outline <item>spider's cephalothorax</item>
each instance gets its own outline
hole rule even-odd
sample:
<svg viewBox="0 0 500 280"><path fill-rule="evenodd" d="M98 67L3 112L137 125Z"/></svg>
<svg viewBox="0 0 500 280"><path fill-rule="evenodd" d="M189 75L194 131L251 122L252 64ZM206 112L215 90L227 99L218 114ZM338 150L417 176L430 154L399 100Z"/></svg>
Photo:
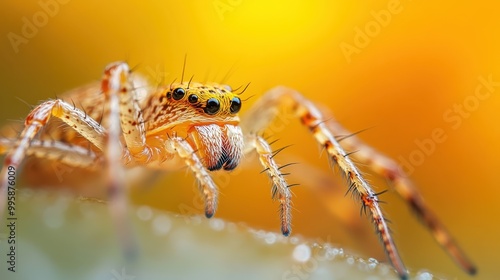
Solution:
<svg viewBox="0 0 500 280"><path fill-rule="evenodd" d="M138 166L163 170L172 170L170 163L179 163L189 168L199 183L201 194L205 202L205 216L212 217L216 211L218 191L209 171L221 169L232 170L238 165L244 153L254 152L272 181L272 195L279 203L281 230L285 236L291 233L291 193L281 169L289 165L278 166L274 158L281 149L273 151L267 141L257 134L265 129L277 115L280 107L290 108L294 115L311 133L318 143L324 148L332 163L338 166L348 181L348 190L361 200L363 210L370 214L388 257L401 279L407 279L408 273L400 257L380 205L379 196L361 174L351 158L355 159L388 180L394 189L407 203L429 229L439 243L464 270L471 274L476 273L476 267L460 249L446 229L429 209L416 188L395 161L375 151L332 119L329 113L323 111L297 91L283 87L276 87L265 94L248 110L240 122L238 115L242 101L229 87L223 85L182 82L154 90L136 76L131 74L128 65L122 61L107 66L100 86L95 84L69 92L62 99L48 100L34 108L26 118L23 130L17 138L0 138L0 153L7 151L0 175L0 217L7 201L6 194L12 184L8 171L17 169L25 158L29 156L53 160L66 165L106 173L111 212L118 228L123 246L131 244L125 220L126 198L124 188L127 183L122 175L122 168ZM348 154L345 149L358 152ZM70 103L75 99L79 106ZM177 170L180 165L172 164Z"/></svg>
<svg viewBox="0 0 500 280"><path fill-rule="evenodd" d="M161 90L148 101L148 105L143 110L148 138L175 134L184 137L199 153L205 167L210 171L219 169L232 170L237 166L241 158L243 150L243 135L239 125L240 120L238 114L243 104L237 93L233 93L229 86L216 84L203 84L191 83L174 83L167 88Z"/></svg>

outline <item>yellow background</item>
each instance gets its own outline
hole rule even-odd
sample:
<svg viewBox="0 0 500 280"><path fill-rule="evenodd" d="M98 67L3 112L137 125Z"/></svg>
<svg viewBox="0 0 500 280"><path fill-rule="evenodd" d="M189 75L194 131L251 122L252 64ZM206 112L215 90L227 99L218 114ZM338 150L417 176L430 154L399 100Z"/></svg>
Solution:
<svg viewBox="0 0 500 280"><path fill-rule="evenodd" d="M428 202L479 267L478 279L492 279L500 250L500 212L496 204L500 193L497 173L500 163L499 89L483 102L455 129L442 117L445 112L473 95L482 75L500 81L500 24L497 13L499 5L492 1L475 1L474 5L452 1L348 1L235 1L152 1L133 4L120 1L94 1L71 0L66 4L59 4L58 9L16 52L7 35L12 32L21 36L24 16L33 23L33 16L43 10L37 1L3 1L0 5L0 82L1 88L0 123L23 118L29 110L18 98L33 104L75 87L100 78L103 67L111 61L124 60L154 80L156 74L165 72L167 82L180 76L184 54L188 55L186 74L202 81L206 75L217 82L229 71L233 72L228 82L235 87L252 82L245 96L256 95L243 105L247 108L268 89L275 85L286 85L297 89L313 100L330 108L341 123L352 131L370 128L359 137L393 158L406 158L417 149L415 141L431 137L433 129L442 128L448 137L411 174ZM383 197L388 203L385 208L390 217L398 246L408 267L414 271L425 268L446 277L468 279L448 258L395 194L390 192ZM278 230L277 205L270 200L269 184L265 175L258 175L259 167L231 177L228 187L223 187L218 217L245 222L253 227ZM352 242L327 212L305 185L294 189L294 234L327 239L331 242L353 248L362 254L381 254L376 238ZM135 195L136 201L175 211L183 204L193 205L193 179L182 171L166 178L156 187ZM301 161L329 173L328 164L306 130L293 121L289 130L279 133L280 145L295 144L280 155L300 157ZM369 43L347 58L339 46L344 43L355 46L356 28L364 29L373 24L374 15L398 2L398 12L388 22L373 32ZM379 191L386 188L384 180L368 176ZM225 4L226 10L217 10L215 6ZM343 192L347 186L337 184Z"/></svg>

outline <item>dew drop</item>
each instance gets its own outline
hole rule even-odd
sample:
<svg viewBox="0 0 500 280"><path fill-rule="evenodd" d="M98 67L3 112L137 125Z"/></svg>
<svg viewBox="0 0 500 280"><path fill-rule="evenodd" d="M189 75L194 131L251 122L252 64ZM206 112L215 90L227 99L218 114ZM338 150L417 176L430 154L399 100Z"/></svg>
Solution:
<svg viewBox="0 0 500 280"><path fill-rule="evenodd" d="M301 262L306 262L310 259L311 255L311 248L305 244L301 244L297 246L296 246L293 252L293 257L296 261Z"/></svg>
<svg viewBox="0 0 500 280"><path fill-rule="evenodd" d="M170 230L172 226L171 220L166 216L164 215L157 215L159 216L155 217L152 223L154 233L158 235L163 235L167 234Z"/></svg>
<svg viewBox="0 0 500 280"><path fill-rule="evenodd" d="M219 231L223 230L225 226L225 222L221 219L215 218L211 218L209 222L210 227L214 230Z"/></svg>
<svg viewBox="0 0 500 280"><path fill-rule="evenodd" d="M275 243L277 239L277 237L275 233L270 232L266 234L264 239L267 244L271 244L270 245Z"/></svg>
<svg viewBox="0 0 500 280"><path fill-rule="evenodd" d="M431 280L433 279L433 275L430 273L426 271L423 271L418 273L416 279L419 280Z"/></svg>
<svg viewBox="0 0 500 280"><path fill-rule="evenodd" d="M369 265L368 263L368 268L373 270L374 269L377 267L378 263L378 261L374 258L369 258L368 261Z"/></svg>

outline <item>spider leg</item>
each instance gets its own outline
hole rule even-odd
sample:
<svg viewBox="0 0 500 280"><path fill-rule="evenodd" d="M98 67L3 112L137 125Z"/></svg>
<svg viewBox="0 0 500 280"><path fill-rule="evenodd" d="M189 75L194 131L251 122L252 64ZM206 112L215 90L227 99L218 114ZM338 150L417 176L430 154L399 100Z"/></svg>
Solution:
<svg viewBox="0 0 500 280"><path fill-rule="evenodd" d="M289 187L280 170L280 168L276 163L273 158L275 154L267 142L262 137L252 134L245 137L245 141L251 148L257 152L260 162L269 176L272 182L272 199L279 199L280 207L279 207L281 222L281 230L284 236L288 236L291 232L291 194Z"/></svg>
<svg viewBox="0 0 500 280"><path fill-rule="evenodd" d="M166 147L174 153L177 153L180 157L192 171L200 184L200 190L205 202L205 214L207 218L211 218L215 213L217 206L218 193L217 188L207 170L204 166L200 158L196 153L196 152L184 138L173 136L167 140Z"/></svg>
<svg viewBox="0 0 500 280"><path fill-rule="evenodd" d="M115 134L112 138L117 138L113 141L119 140L119 134L122 133L128 150L132 154L139 156L142 152L146 151L145 146L146 138L145 133L144 122L141 110L138 101L137 93L133 84L134 80L130 73L129 66L123 62L117 62L108 65L105 70L101 85L102 90L113 111L109 113L112 120L112 124L109 129L113 128Z"/></svg>
<svg viewBox="0 0 500 280"><path fill-rule="evenodd" d="M109 106L107 143L105 153L107 168L107 184L109 204L109 209L117 231L119 235L121 244L125 251L125 257L129 260L134 260L138 252L137 246L135 240L132 230L127 218L127 209L128 201L126 193L126 184L122 162L123 154L123 148L121 144L121 138L122 134L126 145L125 151L139 158L143 156L148 157L147 148L145 144L145 137L144 126L140 109L135 97L135 93L132 89L132 80L129 67L125 62L117 62L108 65L105 69L103 78L101 84L101 88L108 106Z"/></svg>
<svg viewBox="0 0 500 280"><path fill-rule="evenodd" d="M2 215L5 207L6 199L6 192L8 181L7 171L9 167L17 169L26 156L26 153L31 146L34 138L37 134L48 122L51 117L57 117L74 129L101 150L104 146L105 132L104 128L91 118L87 116L84 112L61 100L57 99L47 101L39 105L29 113L25 121L25 126L20 135L12 145L12 149L7 154L4 159L4 164L0 172L0 216Z"/></svg>
<svg viewBox="0 0 500 280"><path fill-rule="evenodd" d="M26 156L33 156L59 162L72 167L87 168L97 168L96 163L97 156L94 152L90 150L77 145L73 145L57 141L48 141L33 139L30 146L26 152ZM12 139L0 138L0 154L3 154L3 152L9 150L14 146L15 140Z"/></svg>
<svg viewBox="0 0 500 280"><path fill-rule="evenodd" d="M347 154L326 125L318 108L296 91L283 87L277 87L268 92L248 111L241 124L243 130L252 133L258 132L264 128L277 116L278 110L281 106L291 108L295 116L312 132L315 139L324 147L333 163L336 163L343 172L349 182L349 189L360 198L363 208L367 208L370 212L376 229L380 236L382 241L387 255L391 263L398 273L401 279L408 279L408 273L400 257L383 214L376 194L362 176Z"/></svg>
<svg viewBox="0 0 500 280"><path fill-rule="evenodd" d="M414 185L405 173L394 160L382 154L364 143L332 119L329 113L325 113L326 118L330 120L327 125L334 135L342 135L342 143L345 148L349 150L356 150L352 157L361 163L366 165L372 171L387 179L391 185L420 219L426 227L428 227L435 239L460 267L470 274L474 274L478 271L475 266L460 248L449 232L426 203Z"/></svg>

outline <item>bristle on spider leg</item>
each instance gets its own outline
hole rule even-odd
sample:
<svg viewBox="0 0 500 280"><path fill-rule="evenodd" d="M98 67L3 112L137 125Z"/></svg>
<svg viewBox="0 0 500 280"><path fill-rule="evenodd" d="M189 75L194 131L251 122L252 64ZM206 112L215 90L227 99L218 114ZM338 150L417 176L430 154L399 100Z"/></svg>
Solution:
<svg viewBox="0 0 500 280"><path fill-rule="evenodd" d="M278 170L281 170L282 168L286 168L286 167L298 164L297 162L294 162L286 164L280 166L279 168L278 166Z"/></svg>
<svg viewBox="0 0 500 280"><path fill-rule="evenodd" d="M291 193L287 183L283 176L279 170L279 167L274 160L274 156L286 147L281 148L273 152L264 138L254 135L251 140L252 145L259 156L259 159L263 167L265 167L264 171L266 171L272 183L271 192L273 199L279 201L279 209L281 225L281 230L283 235L288 236L291 232Z"/></svg>
<svg viewBox="0 0 500 280"><path fill-rule="evenodd" d="M349 134L345 135L341 135L335 136L336 139L339 143L346 139L353 137L361 133L373 128L374 127L369 127L371 128L366 128Z"/></svg>
<svg viewBox="0 0 500 280"><path fill-rule="evenodd" d="M277 142L278 140L279 142L279 139L275 139L277 140L273 140L272 142L269 142L269 145L271 145Z"/></svg>
<svg viewBox="0 0 500 280"><path fill-rule="evenodd" d="M370 212L374 223L378 232L382 238L385 251L391 263L399 275L402 280L408 278L408 273L398 253L387 226L383 218L383 215L378 203L377 198L373 191L349 157L340 144L322 120L321 112L311 103L300 96L296 94L296 105L295 110L301 121L311 132L320 145L324 146L331 160L342 170L341 173L347 180L349 184L349 188L347 193L351 193L355 197L360 198L362 204L362 209L366 207Z"/></svg>
<svg viewBox="0 0 500 280"><path fill-rule="evenodd" d="M285 146L274 151L273 152L272 156L270 157L272 158L274 157L282 151L287 148L293 145L291 144L286 146Z"/></svg>

